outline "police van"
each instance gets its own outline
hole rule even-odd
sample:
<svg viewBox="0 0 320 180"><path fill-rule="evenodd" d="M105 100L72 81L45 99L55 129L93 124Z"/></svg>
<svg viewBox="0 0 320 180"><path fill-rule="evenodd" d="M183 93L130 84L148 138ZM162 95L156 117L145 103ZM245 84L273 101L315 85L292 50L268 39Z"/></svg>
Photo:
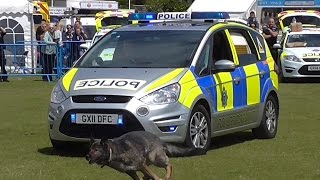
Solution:
<svg viewBox="0 0 320 180"><path fill-rule="evenodd" d="M263 38L258 32L242 24L234 22L228 22L228 14L223 12L182 12L181 14L177 13L153 13L131 14L129 18L130 24L113 30L98 40L58 82L53 89L49 106L48 120L50 137L53 147L58 149L67 146L71 142L88 142L89 138L114 138L131 131L147 131L157 135L162 141L179 143L194 147L208 149L210 145L212 137L250 129L257 138L274 138L277 133L279 111L278 82L277 67Z"/></svg>
<svg viewBox="0 0 320 180"><path fill-rule="evenodd" d="M278 54L279 58L280 76L280 81L287 82L293 79L302 78L316 78L320 77L320 28L304 28L300 31L293 32L289 31L284 35L279 44L275 44L273 48L279 49Z"/></svg>

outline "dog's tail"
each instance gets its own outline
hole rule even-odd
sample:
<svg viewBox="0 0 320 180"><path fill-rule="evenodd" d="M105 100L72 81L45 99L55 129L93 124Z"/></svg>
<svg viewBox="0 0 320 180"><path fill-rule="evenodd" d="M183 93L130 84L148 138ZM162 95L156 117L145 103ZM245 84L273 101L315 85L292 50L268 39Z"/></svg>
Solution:
<svg viewBox="0 0 320 180"><path fill-rule="evenodd" d="M183 157L190 156L205 155L207 151L205 149L199 148L193 148L183 147L179 147L175 145L167 143L165 143L164 146L166 153L169 157Z"/></svg>

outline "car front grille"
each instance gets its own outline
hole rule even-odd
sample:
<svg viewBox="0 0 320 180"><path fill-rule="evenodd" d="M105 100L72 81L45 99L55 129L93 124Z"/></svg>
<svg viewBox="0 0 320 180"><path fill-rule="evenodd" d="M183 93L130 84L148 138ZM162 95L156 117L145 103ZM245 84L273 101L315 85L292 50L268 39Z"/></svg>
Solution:
<svg viewBox="0 0 320 180"><path fill-rule="evenodd" d="M117 137L129 132L134 131L139 131L144 129L140 123L130 111L115 109L116 110L102 109L82 109L80 110L71 110L67 112L63 118L59 128L60 132L68 136L79 138L90 138L91 136L97 139L105 138L110 139ZM71 122L71 115L76 113L105 114L116 114L123 115L123 119L124 125L107 125L85 124L76 124Z"/></svg>
<svg viewBox="0 0 320 180"><path fill-rule="evenodd" d="M305 65L303 66L298 70L299 74L304 75L320 75L320 71L308 71L308 65Z"/></svg>
<svg viewBox="0 0 320 180"><path fill-rule="evenodd" d="M320 64L320 58L304 58L303 61L308 62L319 62Z"/></svg>
<svg viewBox="0 0 320 180"><path fill-rule="evenodd" d="M72 101L76 103L125 103L129 102L132 98L132 96L125 96L107 95L80 95L76 96L72 96Z"/></svg>

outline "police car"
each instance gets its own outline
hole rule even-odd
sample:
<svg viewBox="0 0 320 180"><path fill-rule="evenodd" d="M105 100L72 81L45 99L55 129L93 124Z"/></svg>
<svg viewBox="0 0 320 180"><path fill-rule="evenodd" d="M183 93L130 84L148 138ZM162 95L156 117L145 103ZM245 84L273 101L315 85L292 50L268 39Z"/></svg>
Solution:
<svg viewBox="0 0 320 180"><path fill-rule="evenodd" d="M101 29L97 32L94 35L92 39L92 40L89 41L80 45L81 48L86 50L88 49L95 43L104 35L108 33L108 32L112 30L111 28L104 28L106 29Z"/></svg>
<svg viewBox="0 0 320 180"><path fill-rule="evenodd" d="M284 37L279 44L275 44L274 47L280 49L279 53L280 73L282 81L287 81L291 78L314 77L320 77L320 28L305 28L301 31L297 32L287 32Z"/></svg>
<svg viewBox="0 0 320 180"><path fill-rule="evenodd" d="M279 110L277 69L263 37L256 31L242 24L221 19L226 18L227 14L222 12L192 13L182 12L183 16L176 13L159 13L132 14L129 19L132 24L120 27L110 32L91 47L67 73L58 82L52 91L48 117L49 131L50 138L54 148L67 147L69 142L87 142L91 136L95 138L114 138L131 131L141 130L150 132L156 135L166 142L184 143L189 146L208 149L212 137L245 130L252 129L254 135L259 138L275 138L277 131Z"/></svg>
<svg viewBox="0 0 320 180"><path fill-rule="evenodd" d="M286 10L288 11L283 11L278 14L279 24L280 28L282 31L284 33L290 29L289 27L292 22L299 22L303 24L303 26L308 27L320 26L320 12L315 10Z"/></svg>

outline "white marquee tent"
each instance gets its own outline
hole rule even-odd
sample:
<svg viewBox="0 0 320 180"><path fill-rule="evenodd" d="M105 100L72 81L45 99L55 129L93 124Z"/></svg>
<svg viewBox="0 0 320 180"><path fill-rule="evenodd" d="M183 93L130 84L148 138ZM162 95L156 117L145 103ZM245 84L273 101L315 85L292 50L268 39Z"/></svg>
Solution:
<svg viewBox="0 0 320 180"><path fill-rule="evenodd" d="M30 42L34 40L34 36L35 30L34 31L32 12L33 14L33 7L32 2L29 2L29 0L16 0L12 1L8 0L2 0L0 4L0 26L6 30L7 34L4 38L4 44L14 44L25 41ZM7 66L10 66L12 62L20 60L18 58L26 58L25 66L31 67L33 63L32 62L31 53L31 45L25 46L7 46L5 51L7 62ZM28 57L23 57L23 54L28 50ZM16 58L14 58L13 54L17 54Z"/></svg>
<svg viewBox="0 0 320 180"><path fill-rule="evenodd" d="M239 18L246 19L249 15L250 11L255 8L256 4L256 0L195 0L192 4L188 9L188 11L197 12L222 11L227 12L229 13L231 18Z"/></svg>

